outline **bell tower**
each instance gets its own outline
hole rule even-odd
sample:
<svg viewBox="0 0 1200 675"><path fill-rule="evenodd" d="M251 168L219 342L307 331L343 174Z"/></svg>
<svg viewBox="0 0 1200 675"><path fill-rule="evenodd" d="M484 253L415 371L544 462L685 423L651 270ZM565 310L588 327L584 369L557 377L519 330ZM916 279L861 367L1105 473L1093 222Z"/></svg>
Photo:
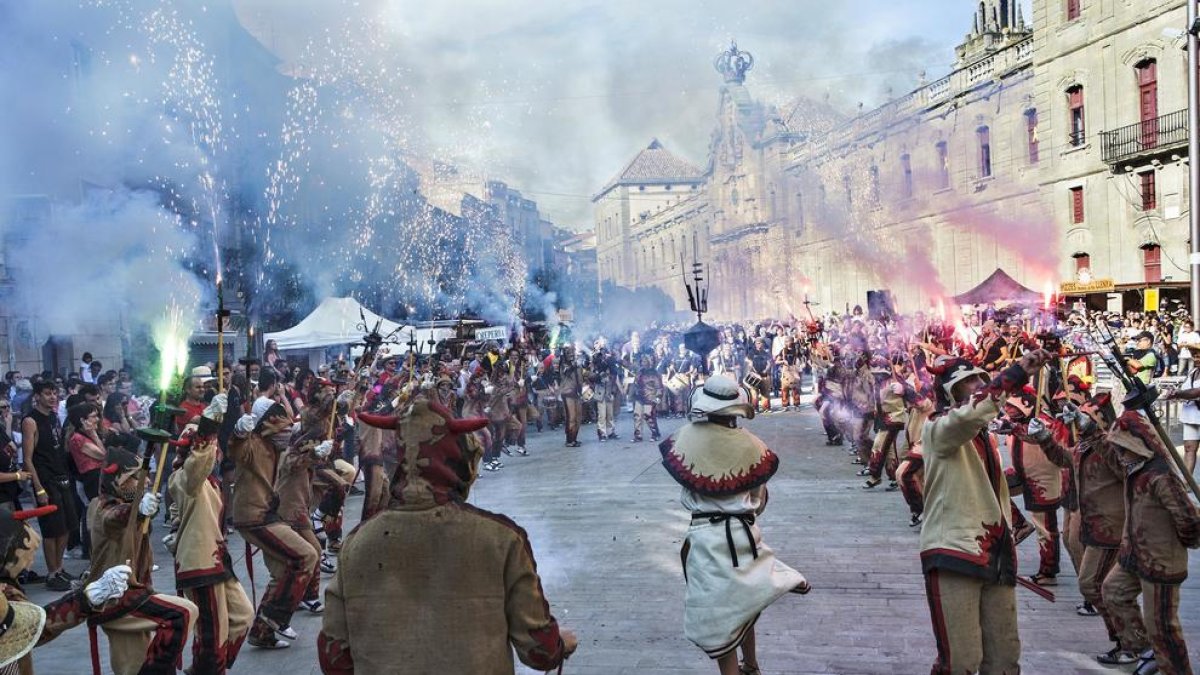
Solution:
<svg viewBox="0 0 1200 675"><path fill-rule="evenodd" d="M974 7L972 28L964 40L956 49L958 65L965 65L1028 37L1032 34L1032 30L1025 22L1019 0L973 0Z"/></svg>

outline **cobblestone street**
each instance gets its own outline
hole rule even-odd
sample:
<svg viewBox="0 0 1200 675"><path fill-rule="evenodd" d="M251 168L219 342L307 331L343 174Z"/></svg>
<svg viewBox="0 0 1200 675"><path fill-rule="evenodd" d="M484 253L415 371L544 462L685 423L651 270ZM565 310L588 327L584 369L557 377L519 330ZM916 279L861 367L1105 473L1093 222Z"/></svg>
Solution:
<svg viewBox="0 0 1200 675"><path fill-rule="evenodd" d="M624 412L618 420L619 441L597 443L593 426L584 427L582 449L563 448L561 431L531 434L530 457L504 458L507 466L498 473L484 473L472 494L475 504L510 516L528 531L548 598L559 621L579 634L580 648L563 670L570 675L676 675L717 672L714 664L682 636L683 583L678 553L688 518L678 503L679 489L662 468L652 443L630 444L632 417ZM761 522L765 540L784 561L803 572L815 589L808 596L786 596L769 609L758 623L759 658L764 673L927 673L934 653L917 553L918 530L907 527L907 510L899 493L864 491L844 450L825 447L817 417L807 410L761 416L748 425L782 456L781 470L770 484L771 502ZM1066 552L1055 605L1018 589L1024 672L1039 674L1117 672L1096 665L1090 654L1109 648L1100 619L1078 617L1073 610L1080 599ZM317 673L315 644L320 618L300 613L293 623L301 638L283 653L244 649L234 672ZM35 651L36 672L68 675L87 672L87 630L80 628ZM1183 624L1196 662L1200 636L1197 562L1193 555L1192 574L1183 591ZM171 589L170 559L159 544L155 555L163 569L155 577L160 589ZM1033 539L1021 547L1021 572L1035 569ZM53 597L36 585L29 594L40 603ZM261 593L267 574L260 561L254 574ZM362 500L353 497L346 511L355 520ZM664 434L680 425L679 420L664 420ZM239 558L243 543L235 537L231 548ZM72 560L68 568L78 572L83 563ZM235 564L245 584L244 564Z"/></svg>

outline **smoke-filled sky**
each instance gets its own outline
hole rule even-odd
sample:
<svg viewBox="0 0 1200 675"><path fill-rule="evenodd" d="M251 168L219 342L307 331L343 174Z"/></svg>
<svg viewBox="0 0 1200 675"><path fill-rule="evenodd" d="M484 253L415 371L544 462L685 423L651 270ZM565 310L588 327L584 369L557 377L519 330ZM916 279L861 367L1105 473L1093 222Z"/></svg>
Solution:
<svg viewBox="0 0 1200 675"><path fill-rule="evenodd" d="M783 103L801 96L828 101L850 113L861 101L869 107L912 89L923 71L930 80L950 69L954 48L971 26L975 3L962 0L771 1L643 0L458 0L432 3L404 0L0 0L0 195L48 195L54 202L58 226L89 229L78 241L87 253L71 259L70 231L20 232L20 219L1 217L14 279L31 282L40 270L55 269L60 289L88 288L87 294L55 294L59 317L83 320L95 312L121 308L130 318L149 320L169 300L184 304L211 292L222 249L246 251L240 287L287 305L280 285L294 279L316 298L378 286L377 311L400 305L497 307L497 318L511 311L524 291L523 263L480 233L477 250L446 245L446 213L431 207L430 176L442 190L478 191L480 176L507 182L538 202L544 216L574 230L591 228L591 196L654 136L680 155L703 166L720 83L711 61L734 38L757 59L746 83L760 100ZM174 280L178 294L135 293L125 275L107 274L105 266L135 270L139 279ZM37 283L19 283L18 302L42 315L48 299ZM402 235L408 263L389 253ZM496 297L472 297L476 288L505 290ZM112 298L113 307L95 308L91 298ZM473 283L454 289L454 274ZM467 269L462 260L487 261Z"/></svg>
<svg viewBox="0 0 1200 675"><path fill-rule="evenodd" d="M354 16L381 29L354 47L367 55L386 43L393 70L403 74L402 104L418 127L412 134L438 156L476 166L526 192L554 220L573 229L591 227L590 197L654 136L696 164L703 165L721 79L710 64L732 37L757 60L747 83L761 99L783 102L799 96L825 97L850 112L862 101L869 106L913 88L922 70L932 79L949 70L955 46L970 28L975 2L964 0L858 0L836 3L813 0L747 0L740 2L704 0L574 0L458 0L433 3L415 0L234 0L240 22L289 67L322 59L305 48L314 40L342 42L341 25Z"/></svg>

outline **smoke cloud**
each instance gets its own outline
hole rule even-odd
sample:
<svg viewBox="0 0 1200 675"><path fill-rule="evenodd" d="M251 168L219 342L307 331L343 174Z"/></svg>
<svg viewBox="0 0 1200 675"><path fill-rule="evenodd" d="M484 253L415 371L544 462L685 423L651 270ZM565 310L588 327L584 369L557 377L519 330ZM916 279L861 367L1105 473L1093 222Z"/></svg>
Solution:
<svg viewBox="0 0 1200 675"><path fill-rule="evenodd" d="M219 269L246 289L254 312L291 312L325 294L354 294L378 312L416 316L474 309L495 322L511 320L519 304L552 305L526 282L530 269L498 213L482 201L486 179L503 179L537 201L545 216L574 229L591 225L590 195L654 135L683 156L702 164L720 80L709 64L733 36L758 59L747 83L759 98L780 102L804 95L848 108L912 88L921 70L933 78L950 67L951 48L969 25L970 6L951 0L901 6L882 0L855 3L671 1L650 6L634 1L418 3L414 0L226 0L203 4L141 0L87 0L0 4L0 90L7 104L0 114L0 195L45 195L58 206L47 233L6 233L14 276L31 293L21 301L65 325L122 305L132 320L151 320L170 286L211 302L211 283ZM66 272L57 286L36 283L49 262ZM861 236L849 244L866 257ZM169 281L149 289L145 279Z"/></svg>

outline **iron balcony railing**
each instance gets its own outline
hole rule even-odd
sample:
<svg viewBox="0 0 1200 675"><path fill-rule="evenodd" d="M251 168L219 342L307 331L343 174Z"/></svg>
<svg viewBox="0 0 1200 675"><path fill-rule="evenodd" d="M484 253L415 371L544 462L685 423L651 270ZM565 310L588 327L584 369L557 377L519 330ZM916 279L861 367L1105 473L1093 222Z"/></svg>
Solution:
<svg viewBox="0 0 1200 675"><path fill-rule="evenodd" d="M1102 133L1102 159L1106 163L1114 166L1131 159L1137 158L1186 146L1188 141L1188 109L1183 109L1175 112Z"/></svg>

